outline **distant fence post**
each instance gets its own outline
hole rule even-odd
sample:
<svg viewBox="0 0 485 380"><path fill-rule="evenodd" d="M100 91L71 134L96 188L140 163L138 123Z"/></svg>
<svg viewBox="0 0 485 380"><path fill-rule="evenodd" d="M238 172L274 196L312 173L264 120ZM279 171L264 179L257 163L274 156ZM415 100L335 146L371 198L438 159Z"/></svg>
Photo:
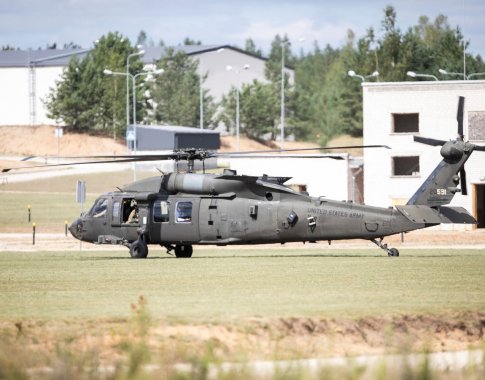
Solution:
<svg viewBox="0 0 485 380"><path fill-rule="evenodd" d="M76 192L76 199L77 203L81 205L80 208L81 209L80 214L82 215L84 207L84 204L86 196L86 182L84 181L79 180L77 181ZM80 252L82 249L82 240L80 240Z"/></svg>
<svg viewBox="0 0 485 380"><path fill-rule="evenodd" d="M32 232L32 244L35 245L35 241L36 229L36 223L34 222L32 226L33 227Z"/></svg>

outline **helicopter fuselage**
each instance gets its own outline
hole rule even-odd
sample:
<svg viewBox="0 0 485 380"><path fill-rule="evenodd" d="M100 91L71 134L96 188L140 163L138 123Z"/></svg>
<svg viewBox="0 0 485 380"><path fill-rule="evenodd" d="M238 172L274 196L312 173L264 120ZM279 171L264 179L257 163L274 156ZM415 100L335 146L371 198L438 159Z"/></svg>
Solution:
<svg viewBox="0 0 485 380"><path fill-rule="evenodd" d="M231 175L185 174L172 173L167 175L136 182L119 191L101 195L88 213L73 223L70 229L75 237L84 241L127 245L141 238L148 244L159 244L165 246L208 244L222 245L237 244L255 244L297 242L309 242L355 238L369 239L380 238L400 232L426 227L432 224L413 222L396 209L375 207L330 200L323 197L312 197L295 191L277 182L276 178ZM127 219L134 199L138 208L138 217L134 222Z"/></svg>

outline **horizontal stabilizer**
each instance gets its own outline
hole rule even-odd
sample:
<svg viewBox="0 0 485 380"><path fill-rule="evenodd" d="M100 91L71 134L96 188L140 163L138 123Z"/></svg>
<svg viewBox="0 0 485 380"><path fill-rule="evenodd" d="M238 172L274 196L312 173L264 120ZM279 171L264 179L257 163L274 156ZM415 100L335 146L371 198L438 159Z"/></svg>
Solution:
<svg viewBox="0 0 485 380"><path fill-rule="evenodd" d="M476 220L469 214L467 210L462 207L440 207L439 209L441 218L443 223L471 224L476 224Z"/></svg>
<svg viewBox="0 0 485 380"><path fill-rule="evenodd" d="M397 210L401 212L406 218L415 223L434 224L448 223L467 224L475 224L476 222L474 218L462 207L437 207L433 208L425 205L404 205L400 206L396 206Z"/></svg>

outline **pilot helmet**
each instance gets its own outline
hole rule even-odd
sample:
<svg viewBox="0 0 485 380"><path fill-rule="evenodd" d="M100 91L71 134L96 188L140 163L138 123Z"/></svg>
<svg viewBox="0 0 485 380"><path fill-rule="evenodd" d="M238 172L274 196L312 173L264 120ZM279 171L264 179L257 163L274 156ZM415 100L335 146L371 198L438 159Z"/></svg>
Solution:
<svg viewBox="0 0 485 380"><path fill-rule="evenodd" d="M135 199L132 199L130 205L132 207L133 207L137 206L137 203Z"/></svg>

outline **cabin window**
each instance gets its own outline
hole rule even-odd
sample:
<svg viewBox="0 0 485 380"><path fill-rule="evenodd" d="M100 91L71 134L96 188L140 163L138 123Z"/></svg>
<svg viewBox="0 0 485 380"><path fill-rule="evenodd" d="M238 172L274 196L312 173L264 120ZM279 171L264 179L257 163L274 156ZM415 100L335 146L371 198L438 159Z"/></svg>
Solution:
<svg viewBox="0 0 485 380"><path fill-rule="evenodd" d="M393 125L392 130L393 133L414 133L419 132L419 113L404 113L400 114L394 113L392 116Z"/></svg>
<svg viewBox="0 0 485 380"><path fill-rule="evenodd" d="M125 224L137 224L139 221L139 212L138 205L137 201L133 198L124 198L122 202L121 212L122 218L122 223Z"/></svg>
<svg viewBox="0 0 485 380"><path fill-rule="evenodd" d="M106 198L99 198L95 203L91 209L88 215L91 217L95 218L99 218L106 217L107 210L108 204L108 199Z"/></svg>
<svg viewBox="0 0 485 380"><path fill-rule="evenodd" d="M398 156L392 158L392 176L419 176L420 170L419 160L419 156Z"/></svg>
<svg viewBox="0 0 485 380"><path fill-rule="evenodd" d="M177 202L176 209L176 222L179 223L190 223L192 220L192 202L188 202L184 201L182 202Z"/></svg>
<svg viewBox="0 0 485 380"><path fill-rule="evenodd" d="M165 201L155 201L154 203L153 210L153 214L154 222L160 223L163 222L169 222L169 203Z"/></svg>
<svg viewBox="0 0 485 380"><path fill-rule="evenodd" d="M115 201L113 202L112 211L112 216L113 220L117 220L119 218L120 212L120 201Z"/></svg>

